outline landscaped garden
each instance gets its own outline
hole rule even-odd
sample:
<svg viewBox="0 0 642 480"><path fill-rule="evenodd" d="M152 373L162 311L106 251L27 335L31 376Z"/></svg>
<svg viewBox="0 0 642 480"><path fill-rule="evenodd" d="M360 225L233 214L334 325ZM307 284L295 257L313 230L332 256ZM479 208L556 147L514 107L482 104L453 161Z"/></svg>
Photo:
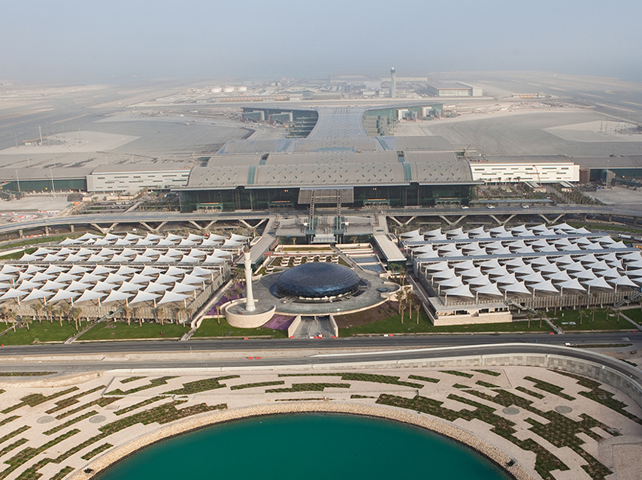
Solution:
<svg viewBox="0 0 642 480"><path fill-rule="evenodd" d="M555 325L565 330L631 330L635 328L634 326L620 315L619 322L617 317L617 313L611 309L605 308L594 308L596 309L568 310L559 310L556 315L554 312L548 312L548 316Z"/></svg>
<svg viewBox="0 0 642 480"><path fill-rule="evenodd" d="M196 331L192 338L225 337L238 337L261 336L267 336L277 338L287 338L287 330L273 329L261 327L257 328L239 328L233 327L223 318L218 319L212 318L207 318L202 321L200 326Z"/></svg>
<svg viewBox="0 0 642 480"><path fill-rule="evenodd" d="M57 322L51 322L43 320L41 323L37 322L30 322L28 330L26 327L17 328L15 332L9 330L0 337L0 344L9 345L27 345L36 343L53 342L63 342L78 333L75 328L74 324L65 322L61 325Z"/></svg>
<svg viewBox="0 0 642 480"><path fill-rule="evenodd" d="M407 311L404 315L403 324L394 302L389 302L368 310L346 315L336 315L335 319L340 330L340 336L350 336L368 334L395 334L436 333L483 333L506 332L525 332L542 333L551 331L549 325L544 322L539 327L539 321L533 320L530 324L530 329L527 321L503 323L445 326L434 326L423 310L417 311L413 310L411 319ZM417 314L420 318L417 323Z"/></svg>
<svg viewBox="0 0 642 480"><path fill-rule="evenodd" d="M173 339L181 337L190 330L190 326L183 326L179 324L175 324L165 323L163 326L158 323L144 323L140 325L133 323L131 325L121 322L113 322L102 322L95 325L81 336L79 337L78 341L93 340L112 340L135 339L165 339L169 338Z"/></svg>

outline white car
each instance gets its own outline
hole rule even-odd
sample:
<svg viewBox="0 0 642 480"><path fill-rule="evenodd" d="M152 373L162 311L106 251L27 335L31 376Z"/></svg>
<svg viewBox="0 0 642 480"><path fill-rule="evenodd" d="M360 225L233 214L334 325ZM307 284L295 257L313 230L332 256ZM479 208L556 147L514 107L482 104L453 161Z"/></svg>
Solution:
<svg viewBox="0 0 642 480"><path fill-rule="evenodd" d="M494 209L497 208L493 205L487 205L487 208L490 209Z"/></svg>

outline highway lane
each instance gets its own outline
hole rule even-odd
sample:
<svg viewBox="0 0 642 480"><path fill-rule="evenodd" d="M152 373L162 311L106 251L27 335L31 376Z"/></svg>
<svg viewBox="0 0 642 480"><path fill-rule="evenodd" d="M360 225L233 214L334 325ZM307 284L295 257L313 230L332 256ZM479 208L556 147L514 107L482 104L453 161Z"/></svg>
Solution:
<svg viewBox="0 0 642 480"><path fill-rule="evenodd" d="M207 369L264 368L309 365L342 365L349 369L349 364L368 362L377 363L384 362L415 361L463 356L495 355L510 354L524 354L563 355L568 357L590 361L610 368L632 379L642 387L642 371L621 361L586 350L553 345L525 343L523 344L493 344L470 346L458 346L446 348L369 352L323 355L297 356L282 358L269 356L258 358L218 360L189 359L187 354L185 359L170 361L164 360L133 362L127 360L117 361L95 362L80 361L76 362L62 362L48 361L38 365L24 365L2 366L2 371L36 371L41 370L55 371L68 374L119 369L130 369L143 370L156 369L166 372L184 369Z"/></svg>
<svg viewBox="0 0 642 480"><path fill-rule="evenodd" d="M533 343L549 345L579 344L614 344L642 342L642 332L631 330L614 333L599 333L583 334L567 333L563 335L554 335L541 333L529 334L477 334L398 336L346 337L331 339L249 339L235 338L216 340L191 340L186 342L174 341L108 342L13 346L0 347L0 363L3 356L26 355L30 356L47 355L121 354L136 353L162 353L208 351L238 351L249 352L256 351L310 349L318 350L329 349L342 349L346 350L380 348L411 348L480 345L510 343Z"/></svg>

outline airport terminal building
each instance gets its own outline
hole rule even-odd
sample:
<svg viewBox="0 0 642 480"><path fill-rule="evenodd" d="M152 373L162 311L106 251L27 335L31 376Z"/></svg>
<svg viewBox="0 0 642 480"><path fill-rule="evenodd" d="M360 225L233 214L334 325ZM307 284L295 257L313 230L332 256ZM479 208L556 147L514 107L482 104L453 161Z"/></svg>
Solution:
<svg viewBox="0 0 642 480"><path fill-rule="evenodd" d="M247 107L242 110L246 122L269 122L287 125L287 138L232 140L198 166L175 163L123 164L102 166L94 168L0 169L0 192L55 191L83 191L95 194L136 193L142 189L172 191L179 194L182 212L287 209L313 210L317 207L395 207L468 205L475 185L523 182L550 183L587 181L609 175L642 176L642 156L574 159L563 155L493 157L468 155L439 136L392 136L397 122L441 116L442 104L402 104L382 107L329 107L286 109L275 106Z"/></svg>

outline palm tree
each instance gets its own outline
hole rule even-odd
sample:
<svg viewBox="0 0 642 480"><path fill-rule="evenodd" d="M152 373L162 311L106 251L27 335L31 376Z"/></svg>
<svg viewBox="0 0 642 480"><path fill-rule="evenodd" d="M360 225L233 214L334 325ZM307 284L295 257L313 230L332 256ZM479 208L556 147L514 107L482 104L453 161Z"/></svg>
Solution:
<svg viewBox="0 0 642 480"><path fill-rule="evenodd" d="M77 307L73 307L72 309L71 307L68 313L69 317L73 319L74 321L76 331L80 330L79 329L79 321L81 317L81 313L82 311L81 309Z"/></svg>
<svg viewBox="0 0 642 480"><path fill-rule="evenodd" d="M164 311L163 307L156 307L155 310L156 318L162 326L164 325Z"/></svg>
<svg viewBox="0 0 642 480"><path fill-rule="evenodd" d="M582 309L579 310L580 325L583 325L583 319L586 313L586 311Z"/></svg>
<svg viewBox="0 0 642 480"><path fill-rule="evenodd" d="M538 313L539 321L540 321L539 326L540 330L542 328L542 324L544 316L544 312L540 310Z"/></svg>
<svg viewBox="0 0 642 480"><path fill-rule="evenodd" d="M532 318L533 320L534 314L532 312L528 311L527 313L528 325L528 329L530 329L531 323Z"/></svg>
<svg viewBox="0 0 642 480"><path fill-rule="evenodd" d="M125 317L127 321L127 322L128 327L131 323L132 308L127 305L121 307L122 312Z"/></svg>
<svg viewBox="0 0 642 480"><path fill-rule="evenodd" d="M46 310L46 315L48 319L52 324L53 322L53 315L55 308L52 304L47 304L44 308L45 312Z"/></svg>
<svg viewBox="0 0 642 480"><path fill-rule="evenodd" d="M0 315L5 324L5 326L8 325L7 315L7 308L4 306L0 306Z"/></svg>
<svg viewBox="0 0 642 480"><path fill-rule="evenodd" d="M14 333L16 330L16 322L15 318L16 314L13 310L9 309L6 313L6 318L12 321L12 326Z"/></svg>
<svg viewBox="0 0 642 480"><path fill-rule="evenodd" d="M43 307L43 305L39 303L35 303L31 305L31 309L33 309L36 317L38 320L40 324L41 322L40 312Z"/></svg>
<svg viewBox="0 0 642 480"><path fill-rule="evenodd" d="M134 308L133 310L134 316L138 319L139 327L142 327L142 309L140 308Z"/></svg>

